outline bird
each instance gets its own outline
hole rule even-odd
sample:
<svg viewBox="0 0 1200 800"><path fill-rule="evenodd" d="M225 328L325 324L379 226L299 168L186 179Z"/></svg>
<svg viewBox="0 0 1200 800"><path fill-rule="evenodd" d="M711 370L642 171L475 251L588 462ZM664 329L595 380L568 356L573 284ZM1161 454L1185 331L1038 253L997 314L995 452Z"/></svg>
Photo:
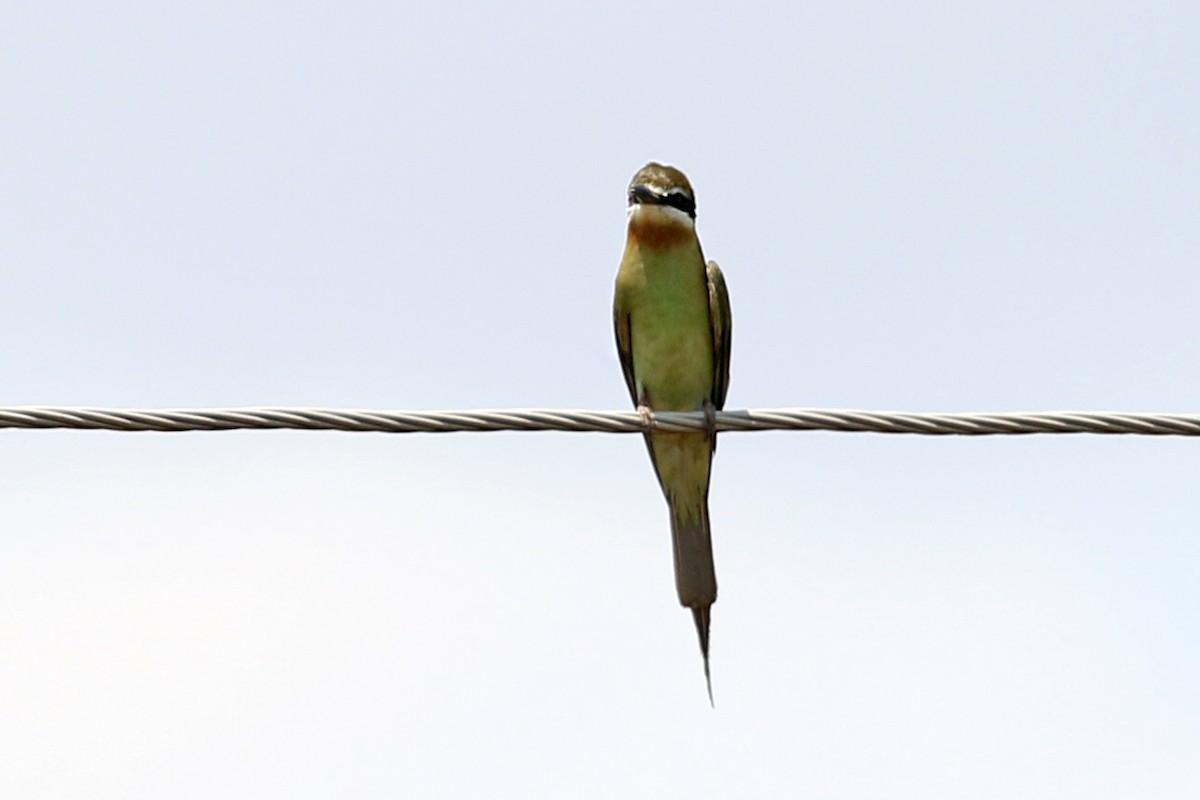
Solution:
<svg viewBox="0 0 1200 800"><path fill-rule="evenodd" d="M614 323L619 359L632 401L648 427L654 411L705 411L710 422L706 431L678 432L647 430L644 437L657 478L669 508L678 602L691 609L700 647L708 696L712 704L709 648L711 609L717 595L708 506L712 458L716 448L715 411L723 409L728 388L732 337L732 315L725 279L716 262L705 261L695 227L696 198L688 178L677 168L651 161L636 172L627 188L628 218L625 247L615 282Z"/></svg>

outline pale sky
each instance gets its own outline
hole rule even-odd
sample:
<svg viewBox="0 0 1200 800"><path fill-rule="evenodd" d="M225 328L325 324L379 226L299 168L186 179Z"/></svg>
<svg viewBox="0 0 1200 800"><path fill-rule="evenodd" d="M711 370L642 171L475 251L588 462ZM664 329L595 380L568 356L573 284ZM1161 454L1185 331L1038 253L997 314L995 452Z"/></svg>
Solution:
<svg viewBox="0 0 1200 800"><path fill-rule="evenodd" d="M682 167L697 188L699 237L728 277L735 318L730 409L805 406L933 411L1100 410L1200 412L1200 13L1194 3L1009 3L550 4L12 3L0 28L0 404L154 407L293 405L405 409L628 407L611 331L611 286L623 244L626 182L649 159ZM708 704L690 615L674 599L667 512L639 437L596 434L388 435L286 431L170 434L0 430L0 796L26 798L447 797L1196 798L1200 786L1200 440L1120 436L947 438L825 433L725 434L716 459L711 500L720 599L712 612L714 711Z"/></svg>

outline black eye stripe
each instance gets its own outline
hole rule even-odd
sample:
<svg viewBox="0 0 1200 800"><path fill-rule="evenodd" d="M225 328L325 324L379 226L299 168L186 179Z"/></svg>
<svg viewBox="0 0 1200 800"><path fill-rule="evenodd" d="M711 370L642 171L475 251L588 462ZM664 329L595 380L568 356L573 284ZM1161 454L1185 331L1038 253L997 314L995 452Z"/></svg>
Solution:
<svg viewBox="0 0 1200 800"><path fill-rule="evenodd" d="M693 199L682 193L672 192L662 197L660 201L662 204L670 206L684 212L690 217L695 217L695 203Z"/></svg>
<svg viewBox="0 0 1200 800"><path fill-rule="evenodd" d="M636 184L630 187L628 194L629 204L639 203L670 206L684 212L690 217L695 218L695 201L683 192L675 191L669 192L664 195L655 192L645 185Z"/></svg>

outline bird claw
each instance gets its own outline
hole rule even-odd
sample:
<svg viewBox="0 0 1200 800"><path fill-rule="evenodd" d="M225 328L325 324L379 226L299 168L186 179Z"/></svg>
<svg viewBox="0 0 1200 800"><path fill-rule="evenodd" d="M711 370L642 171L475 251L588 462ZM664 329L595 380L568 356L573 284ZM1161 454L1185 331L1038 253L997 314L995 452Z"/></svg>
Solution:
<svg viewBox="0 0 1200 800"><path fill-rule="evenodd" d="M652 412L650 408L642 403L637 406L637 412L639 415L644 431L648 432L654 428L654 421Z"/></svg>
<svg viewBox="0 0 1200 800"><path fill-rule="evenodd" d="M703 407L705 415L707 432L714 437L716 436L717 428L716 409L711 402L706 400Z"/></svg>

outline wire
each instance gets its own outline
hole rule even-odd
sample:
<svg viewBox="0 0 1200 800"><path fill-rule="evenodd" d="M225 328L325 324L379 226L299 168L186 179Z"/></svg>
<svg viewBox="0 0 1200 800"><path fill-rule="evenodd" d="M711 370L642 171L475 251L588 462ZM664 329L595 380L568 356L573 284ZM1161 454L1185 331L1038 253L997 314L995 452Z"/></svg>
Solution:
<svg viewBox="0 0 1200 800"><path fill-rule="evenodd" d="M432 432L541 431L635 433L650 430L677 431L705 431L709 423L704 412L654 412L645 422L637 411L606 411L534 409L439 411L400 411L283 407L184 409L112 409L77 407L0 407L0 428L69 429L176 432L257 429L283 429L402 433ZM1131 434L1169 436L1200 436L1200 414L1123 413L1119 412L954 413L922 413L804 408L781 408L716 412L715 420L717 432L785 430L896 433L930 435L1017 435L1058 433Z"/></svg>

